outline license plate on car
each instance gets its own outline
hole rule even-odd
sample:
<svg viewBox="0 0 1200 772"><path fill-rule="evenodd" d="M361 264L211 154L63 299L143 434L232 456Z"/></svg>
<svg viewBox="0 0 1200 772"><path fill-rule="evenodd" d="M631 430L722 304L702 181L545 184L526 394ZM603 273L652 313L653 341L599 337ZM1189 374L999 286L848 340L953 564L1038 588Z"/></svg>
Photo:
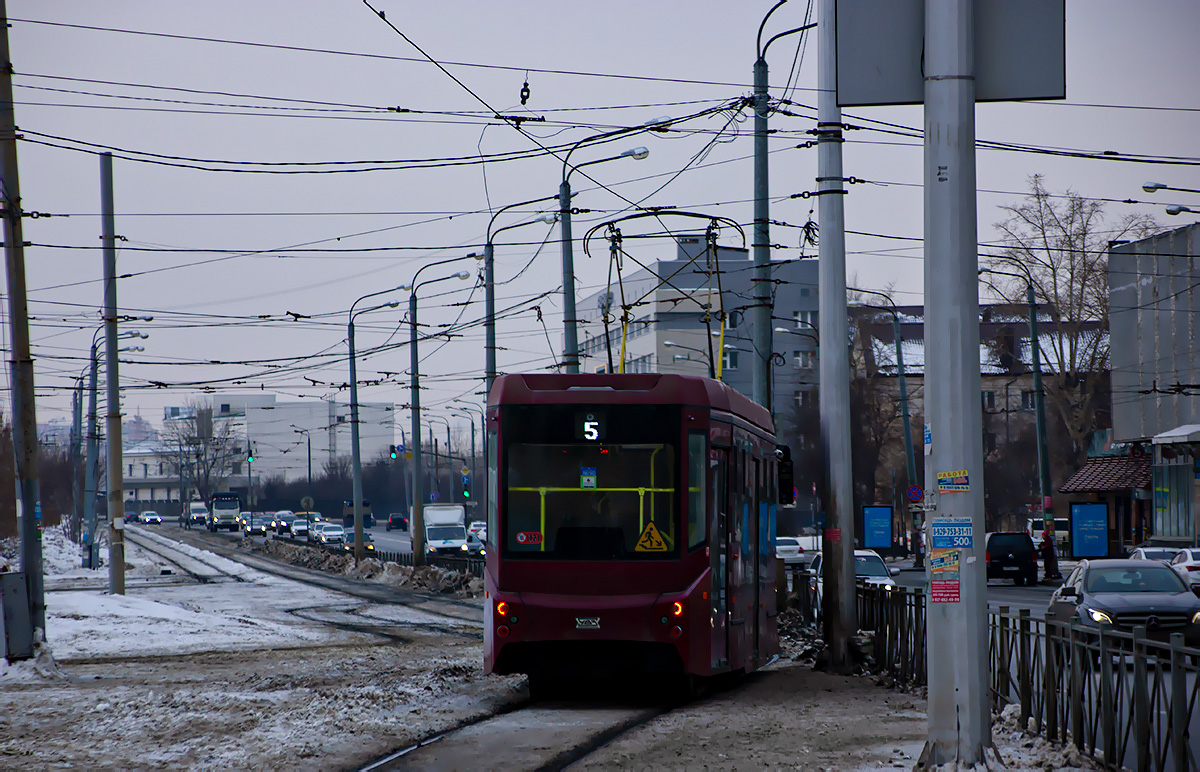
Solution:
<svg viewBox="0 0 1200 772"><path fill-rule="evenodd" d="M1013 566L1009 566L1007 567L1003 567L1003 569L1001 570L1008 571L1015 571L1019 570L1019 567Z"/></svg>

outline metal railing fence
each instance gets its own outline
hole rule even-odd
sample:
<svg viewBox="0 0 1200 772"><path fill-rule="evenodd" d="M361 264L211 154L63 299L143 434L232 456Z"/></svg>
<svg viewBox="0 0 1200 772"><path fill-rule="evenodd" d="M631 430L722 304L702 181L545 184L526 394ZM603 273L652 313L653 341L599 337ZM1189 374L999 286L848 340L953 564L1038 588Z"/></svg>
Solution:
<svg viewBox="0 0 1200 772"><path fill-rule="evenodd" d="M1134 627L1133 632L1034 618L1026 608L1013 612L1007 607L989 611L989 671L993 710L1019 704L1019 724L1057 743L1071 742L1079 750L1100 759L1108 768L1178 772L1200 769L1200 710L1200 649L1185 645L1183 633L1172 633L1167 640L1150 637L1145 626ZM926 685L925 592L906 588L885 589L861 585L856 589L861 630L873 630L874 669L889 673L898 682L914 686Z"/></svg>

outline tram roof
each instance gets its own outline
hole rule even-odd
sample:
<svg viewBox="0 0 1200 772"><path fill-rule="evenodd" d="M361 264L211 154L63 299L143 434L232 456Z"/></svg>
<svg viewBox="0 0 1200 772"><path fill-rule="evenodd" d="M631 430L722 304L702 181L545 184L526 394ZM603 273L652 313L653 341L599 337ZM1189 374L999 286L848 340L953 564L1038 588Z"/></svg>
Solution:
<svg viewBox="0 0 1200 772"><path fill-rule="evenodd" d="M632 374L589 374L521 373L498 376L488 398L488 407L504 404L571 404L585 402L592 404L676 404L708 407L734 414L769 432L773 432L772 420L766 409L720 381L700 376L652 373Z"/></svg>

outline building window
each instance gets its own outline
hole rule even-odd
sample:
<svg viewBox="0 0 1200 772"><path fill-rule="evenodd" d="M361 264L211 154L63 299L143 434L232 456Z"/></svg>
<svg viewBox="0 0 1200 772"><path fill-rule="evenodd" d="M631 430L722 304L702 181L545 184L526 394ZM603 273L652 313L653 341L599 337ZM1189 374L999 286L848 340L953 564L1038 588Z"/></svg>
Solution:
<svg viewBox="0 0 1200 772"><path fill-rule="evenodd" d="M1021 393L1021 410L1031 410L1035 408L1035 392L1032 390L1023 390Z"/></svg>
<svg viewBox="0 0 1200 772"><path fill-rule="evenodd" d="M984 451L985 455L994 453L996 451L997 443L997 434L993 432L984 432L983 436L984 444Z"/></svg>
<svg viewBox="0 0 1200 772"><path fill-rule="evenodd" d="M812 390L800 390L795 392L794 397L795 404L800 407L805 407L811 405L813 401L814 393Z"/></svg>
<svg viewBox="0 0 1200 772"><path fill-rule="evenodd" d="M724 370L736 370L738 367L738 351L727 351L723 353L722 362L722 366Z"/></svg>
<svg viewBox="0 0 1200 772"><path fill-rule="evenodd" d="M816 352L808 351L794 351L794 365L796 369L811 369L817 367L817 357Z"/></svg>
<svg viewBox="0 0 1200 772"><path fill-rule="evenodd" d="M995 391L986 390L981 393L982 408L987 411L995 410Z"/></svg>
<svg viewBox="0 0 1200 772"><path fill-rule="evenodd" d="M134 471L134 465L129 463L128 468L128 476L132 478Z"/></svg>
<svg viewBox="0 0 1200 772"><path fill-rule="evenodd" d="M230 413L230 403L222 403L220 406L220 413L226 414Z"/></svg>
<svg viewBox="0 0 1200 772"><path fill-rule="evenodd" d="M164 472L164 465L161 461L158 466L158 474L163 476Z"/></svg>
<svg viewBox="0 0 1200 772"><path fill-rule="evenodd" d="M149 475L149 465L147 464L143 464L143 477L148 479Z"/></svg>
<svg viewBox="0 0 1200 772"><path fill-rule="evenodd" d="M231 462L231 474L240 474L242 465L240 461Z"/></svg>
<svg viewBox="0 0 1200 772"><path fill-rule="evenodd" d="M794 314L795 325L797 329L816 329L818 324L818 316L816 311L796 311Z"/></svg>

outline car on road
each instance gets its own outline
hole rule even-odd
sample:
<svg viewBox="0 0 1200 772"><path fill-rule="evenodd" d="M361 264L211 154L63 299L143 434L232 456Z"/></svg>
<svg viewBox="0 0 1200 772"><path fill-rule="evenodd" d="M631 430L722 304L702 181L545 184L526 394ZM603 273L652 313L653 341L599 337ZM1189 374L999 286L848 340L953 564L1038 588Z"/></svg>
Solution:
<svg viewBox="0 0 1200 772"><path fill-rule="evenodd" d="M310 540L310 534L315 528L317 524L313 524L312 528L307 520L295 516L289 526L289 533L292 538Z"/></svg>
<svg viewBox="0 0 1200 772"><path fill-rule="evenodd" d="M899 586L893 577L899 573L899 569L889 568L881 557L874 550L856 549L854 552L856 581L861 581L870 586L881 587L888 591L894 590ZM815 609L820 613L823 591L822 555L817 555L810 567L810 589L814 597Z"/></svg>
<svg viewBox="0 0 1200 772"><path fill-rule="evenodd" d="M468 533L472 533L479 537L481 532L486 531L486 523L483 521L471 521L468 527Z"/></svg>
<svg viewBox="0 0 1200 772"><path fill-rule="evenodd" d="M1092 630L1104 628L1130 632L1136 627L1145 627L1148 637L1166 642L1172 633L1182 633L1188 646L1200 644L1200 598L1191 592L1180 574L1157 560L1096 559L1082 561L1068 576L1063 585L1052 594L1046 614L1047 619L1065 623L1075 621Z"/></svg>
<svg viewBox="0 0 1200 772"><path fill-rule="evenodd" d="M1157 560L1168 563L1178 554L1179 549L1166 547L1138 547L1131 552L1128 557L1137 560Z"/></svg>
<svg viewBox="0 0 1200 772"><path fill-rule="evenodd" d="M329 523L324 523L317 526L317 542L323 545L345 544L346 540L346 533L344 528L340 525Z"/></svg>
<svg viewBox="0 0 1200 772"><path fill-rule="evenodd" d="M483 539L478 533L468 532L467 537L467 551L469 555L478 556L486 555L486 551Z"/></svg>
<svg viewBox="0 0 1200 772"><path fill-rule="evenodd" d="M148 510L141 513L138 517L138 522L142 524L151 524L162 525L162 518L156 511Z"/></svg>
<svg viewBox="0 0 1200 772"><path fill-rule="evenodd" d="M139 521L139 513L131 511L127 511L124 515L124 521L127 523L133 523Z"/></svg>
<svg viewBox="0 0 1200 772"><path fill-rule="evenodd" d="M1183 579L1194 592L1200 585L1200 549L1185 548L1179 550L1177 554L1172 557L1169 564Z"/></svg>
<svg viewBox="0 0 1200 772"><path fill-rule="evenodd" d="M370 533L364 530L363 535L363 541L364 551L375 551L375 545ZM351 552L355 551L355 540L353 534L348 533L345 537L345 541L342 548L346 551Z"/></svg>
<svg viewBox="0 0 1200 772"><path fill-rule="evenodd" d="M286 510L282 510L274 513L272 517L271 527L276 536L291 536L292 532L291 528L294 515L291 511Z"/></svg>
<svg viewBox="0 0 1200 772"><path fill-rule="evenodd" d="M404 531L408 531L408 517L401 513L389 513L386 524L386 530L390 531L394 528Z"/></svg>
<svg viewBox="0 0 1200 772"><path fill-rule="evenodd" d="M776 553L777 557L783 558L786 566L797 566L806 564L805 557L805 551L797 538L789 536L776 536Z"/></svg>
<svg viewBox="0 0 1200 772"><path fill-rule="evenodd" d="M268 535L271 518L264 513L258 512L249 514L243 527L246 536L251 536L260 535L264 537Z"/></svg>
<svg viewBox="0 0 1200 772"><path fill-rule="evenodd" d="M985 549L986 579L1012 579L1015 585L1036 585L1038 581L1037 551L1029 534L1022 531L1013 532L994 532L986 534Z"/></svg>

